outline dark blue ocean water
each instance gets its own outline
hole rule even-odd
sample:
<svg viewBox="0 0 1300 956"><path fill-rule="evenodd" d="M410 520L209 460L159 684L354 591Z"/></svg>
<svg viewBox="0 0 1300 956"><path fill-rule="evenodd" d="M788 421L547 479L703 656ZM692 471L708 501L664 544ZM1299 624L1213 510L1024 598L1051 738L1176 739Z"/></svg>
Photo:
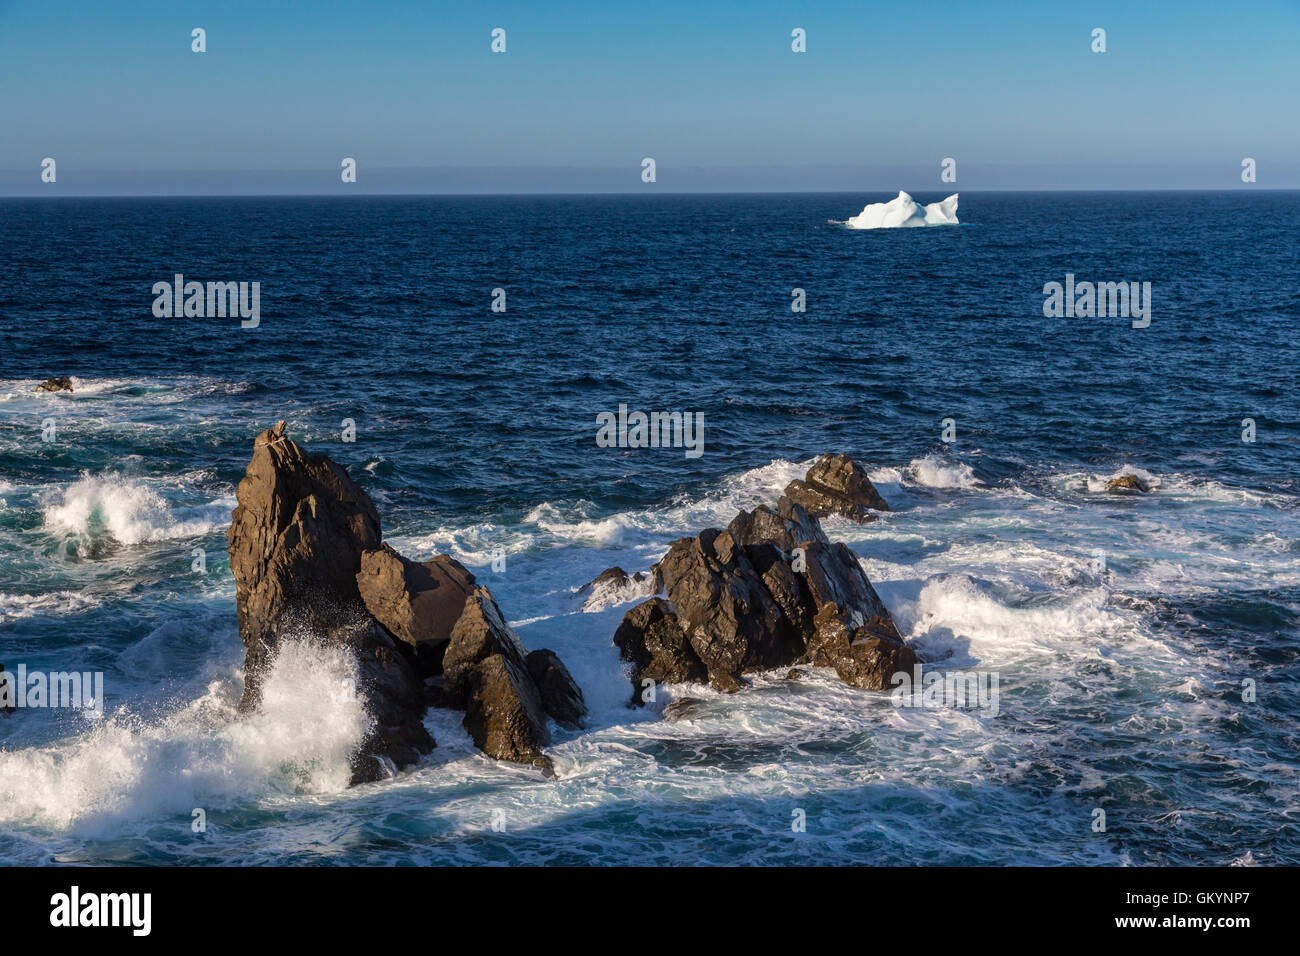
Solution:
<svg viewBox="0 0 1300 956"><path fill-rule="evenodd" d="M847 195L0 201L0 662L105 672L107 717L34 710L0 718L0 854L8 860L278 862L1297 863L1300 610L1300 243L1300 193L963 194L959 227L855 231L837 223L885 196ZM343 462L378 501L388 538L413 557L448 550L477 569L529 646L553 646L570 664L593 705L589 728L557 736L555 782L476 756L452 714L430 716L439 748L418 770L386 783L344 790L346 755L363 719L314 693L312 680L347 662L285 659L279 709L254 721L234 721L241 659L223 533L254 434L281 418L294 438ZM871 526L826 525L855 548L905 634L934 662L1001 674L999 714L906 710L819 673L796 687L771 675L731 698L681 687L704 701L694 720L670 724L624 708L625 684L610 638L627 603L583 610L574 590L610 564L647 568L672 540L775 497L819 452L845 450L864 461L895 513ZM152 286L180 271L190 280L261 282L261 321L154 318ZM1070 273L1080 280L1151 282L1151 326L1137 330L1126 318L1044 318L1044 285ZM598 448L596 414L628 408L702 413L705 450ZM1149 476L1155 491L1136 499L1106 495L1103 480L1123 469ZM73 394L35 394L39 378L75 375ZM206 835L189 828L194 807L213 821ZM791 810L806 811L808 832L791 832ZM806 291L807 312L791 312L792 289ZM504 834L490 828L493 808L510 818ZM507 312L492 312L493 289L505 289ZM355 421L356 442L341 441L342 420Z"/></svg>

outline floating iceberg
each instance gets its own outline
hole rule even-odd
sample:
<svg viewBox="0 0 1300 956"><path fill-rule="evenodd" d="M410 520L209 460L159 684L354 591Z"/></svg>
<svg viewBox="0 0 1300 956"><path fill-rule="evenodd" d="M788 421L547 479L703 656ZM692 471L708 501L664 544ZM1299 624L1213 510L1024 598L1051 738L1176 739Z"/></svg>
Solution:
<svg viewBox="0 0 1300 956"><path fill-rule="evenodd" d="M859 215L846 220L846 226L855 229L867 229L958 224L957 214L958 194L954 194L939 202L920 207L907 192L900 191L897 197L889 202L868 204Z"/></svg>

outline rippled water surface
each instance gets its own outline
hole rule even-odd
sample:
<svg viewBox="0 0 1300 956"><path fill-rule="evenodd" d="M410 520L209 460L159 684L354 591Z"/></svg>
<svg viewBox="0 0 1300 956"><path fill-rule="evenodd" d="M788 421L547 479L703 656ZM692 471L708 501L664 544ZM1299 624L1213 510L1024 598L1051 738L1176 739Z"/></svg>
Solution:
<svg viewBox="0 0 1300 956"><path fill-rule="evenodd" d="M963 194L960 227L854 232L833 223L886 196L0 201L0 663L105 673L105 716L28 709L0 719L0 858L8 862L553 863L1298 863L1300 640L1300 263L1298 194ZM270 681L264 714L236 721L242 662L224 534L253 435L283 417L293 437L343 463L376 500L389 541L413 558L448 551L474 568L529 646L555 648L574 671L592 708L587 728L556 733L554 780L478 755L453 712L429 713L438 748L418 767L387 782L346 789L347 757L367 716L333 691L353 664L305 645L286 648ZM863 462L894 512L869 525L824 524L855 549L902 630L933 667L998 674L998 711L900 707L818 670L796 683L773 671L731 697L698 687L669 687L655 708L633 712L611 635L629 604L599 601L584 611L576 589L607 566L647 569L672 541L775 498L820 452L845 450ZM235 319L154 319L152 285L179 272L193 279L261 281L261 326L244 331ZM596 447L596 414L619 407L703 413L705 453ZM1043 318L1043 283L1078 279L1153 283L1152 321ZM1103 480L1124 470L1149 478L1150 495L1107 495ZM687 695L699 701L680 722L659 720L661 704ZM76 376L73 394L35 393L47 375ZM807 313L790 311L792 289L806 290ZM492 289L506 289L508 311L491 312ZM207 833L191 831L193 809L206 811ZM1244 418L1256 421L1258 441L1242 442ZM356 421L356 442L341 441L343 419ZM955 420L956 442L941 441L943 419Z"/></svg>

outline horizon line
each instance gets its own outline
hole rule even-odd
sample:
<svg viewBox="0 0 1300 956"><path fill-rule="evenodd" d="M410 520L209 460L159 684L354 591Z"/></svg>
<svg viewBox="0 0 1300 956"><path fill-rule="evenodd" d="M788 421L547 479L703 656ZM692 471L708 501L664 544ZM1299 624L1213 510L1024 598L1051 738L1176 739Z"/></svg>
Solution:
<svg viewBox="0 0 1300 956"><path fill-rule="evenodd" d="M42 201L80 199L271 199L312 198L347 199L425 198L598 197L758 196L763 195L841 195L892 194L892 190L868 189L845 190L786 189L746 190L684 190L672 191L650 189L646 190L571 192L559 191L467 192L358 192L350 196L346 192L168 193L65 193L49 196L0 192L0 200ZM1111 187L1103 188L1049 187L1018 189L994 188L947 189L917 189L918 193L1032 194L1051 193L1103 194L1120 193L1199 193L1300 192L1300 186L1264 186L1243 184L1234 186Z"/></svg>

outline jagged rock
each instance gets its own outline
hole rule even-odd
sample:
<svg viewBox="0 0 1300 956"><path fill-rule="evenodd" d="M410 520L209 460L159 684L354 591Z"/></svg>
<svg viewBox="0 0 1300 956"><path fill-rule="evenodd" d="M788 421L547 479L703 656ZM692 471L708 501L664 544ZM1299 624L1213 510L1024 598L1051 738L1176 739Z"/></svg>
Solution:
<svg viewBox="0 0 1300 956"><path fill-rule="evenodd" d="M366 620L330 629L326 636L327 642L351 648L358 662L361 677L358 689L365 698L373 726L353 759L353 783L385 779L398 769L413 764L434 748L434 741L421 721L426 709L422 683L413 666L391 635L372 620Z"/></svg>
<svg viewBox="0 0 1300 956"><path fill-rule="evenodd" d="M711 685L728 693L739 688L742 672L774 666L795 656L802 647L796 627L766 588L746 549L737 545L730 532L707 529L695 538L677 540L658 565L671 605L697 656L705 664Z"/></svg>
<svg viewBox="0 0 1300 956"><path fill-rule="evenodd" d="M806 676L806 672L793 668L786 672L785 678L786 680L795 681L800 681Z"/></svg>
<svg viewBox="0 0 1300 956"><path fill-rule="evenodd" d="M642 681L648 679L660 683L700 682L708 679L708 671L692 647L669 604L661 598L653 598L627 611L614 636L614 643L620 650L623 658L633 663L632 681L634 702L641 702Z"/></svg>
<svg viewBox="0 0 1300 956"><path fill-rule="evenodd" d="M545 715L535 687L513 658L496 653L488 657L468 672L466 687L469 697L463 724L478 747L486 754L498 759L537 766L549 774L553 772L552 761L541 750L550 741L544 725Z"/></svg>
<svg viewBox="0 0 1300 956"><path fill-rule="evenodd" d="M246 648L243 712L258 707L268 665L285 639L313 640L348 649L358 662L359 684L373 727L353 758L353 782L380 779L412 763L435 746L421 720L430 702L465 710L464 724L477 745L492 757L551 768L541 748L548 743L547 716L574 727L586 711L580 690L559 658L547 649L528 655L485 587L476 587L471 573L446 555L418 564L381 543L380 519L369 498L340 467L322 455L311 455L286 437L282 421L256 437L253 456L240 483L228 539L241 638Z"/></svg>
<svg viewBox="0 0 1300 956"><path fill-rule="evenodd" d="M888 611L878 596L853 552L841 542L828 546L811 541L806 548L807 569L803 576L814 611L812 632L807 639L808 656L814 665L833 667L841 679L853 686L875 690L885 689L894 673L911 670L916 661L915 654L903 641Z"/></svg>
<svg viewBox="0 0 1300 956"><path fill-rule="evenodd" d="M607 569L582 588L579 592L588 592L601 587L612 587L616 588L625 586L629 580L629 576L621 567L615 566Z"/></svg>
<svg viewBox="0 0 1300 956"><path fill-rule="evenodd" d="M1125 474L1108 480L1106 486L1108 492L1124 494L1146 493L1150 491L1150 486L1145 480L1133 474Z"/></svg>
<svg viewBox="0 0 1300 956"><path fill-rule="evenodd" d="M843 544L829 542L816 518L785 496L775 510L763 507L737 515L726 532L708 528L695 537L676 541L656 567L662 575L668 600L656 598L634 607L625 616L613 639L625 660L632 662L633 702L640 703L640 686L643 679L679 681L701 679L701 668L712 685L727 692L738 688L744 672L796 663L833 667L847 684L870 689L885 689L893 673L913 668L915 653L905 644L853 552Z"/></svg>
<svg viewBox="0 0 1300 956"><path fill-rule="evenodd" d="M53 377L47 379L37 386L36 390L49 392L64 391L73 392L72 380L68 377Z"/></svg>
<svg viewBox="0 0 1300 956"><path fill-rule="evenodd" d="M889 507L879 494L863 469L847 454L831 455L821 456L808 472L803 480L792 481L785 489L785 495L817 518L838 514L858 522L872 521L871 510L888 511Z"/></svg>
<svg viewBox="0 0 1300 956"><path fill-rule="evenodd" d="M815 540L824 543L830 543L819 523L800 505L783 494L774 510L762 504L750 512L741 511L727 527L735 540L745 547L764 542L773 544L788 555L804 541Z"/></svg>
<svg viewBox="0 0 1300 956"><path fill-rule="evenodd" d="M260 695L261 670L269 652L286 632L319 633L366 616L355 581L363 552L380 547L380 521L368 495L353 483L344 470L324 456L310 455L284 435L283 421L255 438L254 454L237 489L237 501L228 535L230 566L237 585L236 598L241 639L248 649L243 710L256 705Z"/></svg>
<svg viewBox="0 0 1300 956"><path fill-rule="evenodd" d="M506 623L486 587L478 587L467 601L463 613L453 629L443 660L444 691L452 705L467 710L463 723L476 745L491 757L539 766L549 771L552 765L541 749L550 742L546 724L546 712L540 693L528 671L525 649Z"/></svg>
<svg viewBox="0 0 1300 956"><path fill-rule="evenodd" d="M353 782L384 776L387 761L400 769L435 745L420 721L425 710L422 682L393 640L372 621L361 600L356 581L363 552L380 547L380 521L369 498L340 467L323 455L311 455L286 437L283 421L256 437L253 456L238 487L237 501L228 535L230 566L235 579L240 636L247 649L242 712L258 707L267 666L283 640L294 637L347 647L358 658L360 687L376 726L353 760Z"/></svg>
<svg viewBox="0 0 1300 956"><path fill-rule="evenodd" d="M377 549L365 551L361 556L361 567L356 579L360 596L370 614L392 634L416 650L422 672L431 675L441 673L441 655L475 585L475 579L467 569L447 555L439 555L422 564L405 558L386 544Z"/></svg>
<svg viewBox="0 0 1300 956"><path fill-rule="evenodd" d="M550 649L539 649L528 654L526 658L527 670L539 692L545 712L559 724L571 729L578 729L586 712L586 706L580 689L559 657Z"/></svg>

